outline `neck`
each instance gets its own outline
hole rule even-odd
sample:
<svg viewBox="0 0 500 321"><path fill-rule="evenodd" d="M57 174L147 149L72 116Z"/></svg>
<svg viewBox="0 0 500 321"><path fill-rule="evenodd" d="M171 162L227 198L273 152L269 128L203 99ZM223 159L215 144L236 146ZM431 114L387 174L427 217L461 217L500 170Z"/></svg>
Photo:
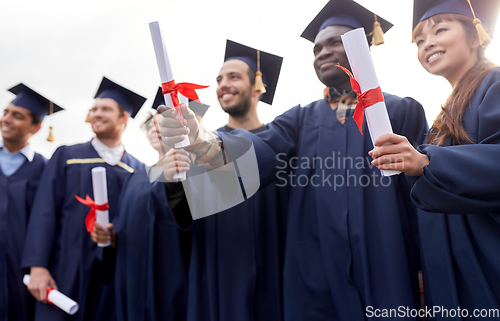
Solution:
<svg viewBox="0 0 500 321"><path fill-rule="evenodd" d="M8 141L4 139L4 145L7 150L12 153L20 150L26 146L28 145L28 140L18 141Z"/></svg>
<svg viewBox="0 0 500 321"><path fill-rule="evenodd" d="M456 88L459 82L466 73L471 69L479 62L476 58L475 60L471 60L461 68L458 70L453 74L446 77L444 77L448 80L454 90Z"/></svg>
<svg viewBox="0 0 500 321"><path fill-rule="evenodd" d="M335 88L341 93L345 90L347 92L349 92L352 88L350 84L350 82L345 82L347 83L343 83L335 85L328 85L326 86Z"/></svg>
<svg viewBox="0 0 500 321"><path fill-rule="evenodd" d="M101 137L98 135L95 136L105 145L110 148L113 148L118 146L121 145L121 135L117 137Z"/></svg>
<svg viewBox="0 0 500 321"><path fill-rule="evenodd" d="M261 127L263 124L259 119L257 114L256 107L257 106L253 106L248 112L248 113L241 117L234 117L230 115L229 118L227 125L228 126L235 129L239 129L237 128L244 129L250 131L257 128Z"/></svg>

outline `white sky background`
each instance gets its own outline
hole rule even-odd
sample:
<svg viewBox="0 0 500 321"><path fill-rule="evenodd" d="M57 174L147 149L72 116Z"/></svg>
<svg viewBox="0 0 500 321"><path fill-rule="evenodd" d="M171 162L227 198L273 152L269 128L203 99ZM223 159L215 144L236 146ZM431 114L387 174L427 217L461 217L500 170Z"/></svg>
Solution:
<svg viewBox="0 0 500 321"><path fill-rule="evenodd" d="M108 0L66 1L62 0L16 1L0 0L0 108L5 108L14 97L7 89L22 82L63 107L65 111L44 120L42 128L31 140L35 150L48 158L59 145L86 142L93 136L90 125L84 121L103 75L149 99L134 120L129 121L123 137L123 142L128 152L147 164L154 163L157 156L139 127L146 118L160 82L148 23L158 20L161 24L176 81L210 85L207 89L197 90L202 103L212 105L202 121L207 128L215 129L227 123L227 115L221 111L215 94L216 84L215 79L222 64L226 38L284 57L283 64L273 105L259 104L259 116L265 124L297 104L305 105L322 97L323 86L316 77L313 66L313 44L299 36L303 30L328 1L326 0L292 1L288 0L166 0ZM361 4L396 25L385 35L385 45L372 48L372 55L382 90L396 95L413 97L422 103L430 123L437 116L440 105L452 90L446 79L428 74L417 61L415 45L411 43L412 12L413 0L356 0ZM495 39L485 54L495 62L500 63L500 43ZM53 123L56 142L51 143L46 141L49 124Z"/></svg>

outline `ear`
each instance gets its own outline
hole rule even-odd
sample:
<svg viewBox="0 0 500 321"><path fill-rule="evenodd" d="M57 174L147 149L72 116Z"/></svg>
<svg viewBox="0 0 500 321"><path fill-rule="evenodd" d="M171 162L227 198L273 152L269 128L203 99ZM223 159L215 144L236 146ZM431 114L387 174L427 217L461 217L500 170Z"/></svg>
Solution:
<svg viewBox="0 0 500 321"><path fill-rule="evenodd" d="M125 125L128 121L130 117L130 115L126 110L124 113L123 120L123 121Z"/></svg>
<svg viewBox="0 0 500 321"><path fill-rule="evenodd" d="M41 127L41 123L36 124L38 125L32 125L32 127L30 131L31 134L33 135L37 133L39 131Z"/></svg>
<svg viewBox="0 0 500 321"><path fill-rule="evenodd" d="M256 86L254 83L251 87L252 91L252 98L254 98L258 100L261 95L262 95L260 91L255 90Z"/></svg>

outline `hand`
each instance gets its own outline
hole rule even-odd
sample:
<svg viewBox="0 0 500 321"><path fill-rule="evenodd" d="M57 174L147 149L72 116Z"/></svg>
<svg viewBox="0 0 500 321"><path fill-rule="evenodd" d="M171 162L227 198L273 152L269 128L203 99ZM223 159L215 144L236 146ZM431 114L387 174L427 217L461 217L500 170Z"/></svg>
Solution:
<svg viewBox="0 0 500 321"><path fill-rule="evenodd" d="M180 149L170 149L166 154L163 160L163 169L165 178L169 181L174 181L173 177L176 173L189 171L191 161L189 157L189 153L187 151Z"/></svg>
<svg viewBox="0 0 500 321"><path fill-rule="evenodd" d="M374 159L371 164L382 170L399 170L411 176L420 176L423 171L423 167L429 164L428 156L417 151L408 141L406 137L393 134L384 134L375 141L375 145L377 148L369 152L369 155Z"/></svg>
<svg viewBox="0 0 500 321"><path fill-rule="evenodd" d="M112 247L116 247L116 233L114 230L114 226L111 222L107 226L107 231L99 224L96 221L91 235L92 241L95 243L106 243L111 240L111 245Z"/></svg>
<svg viewBox="0 0 500 321"><path fill-rule="evenodd" d="M175 144L184 140L185 135L189 135L190 144L194 142L197 136L200 126L197 120L194 112L190 110L186 104L181 104L180 106L184 122L182 125L176 117L176 113L175 109L164 106L160 106L157 110L163 117L160 121L160 128L162 137L165 144L171 147L175 147Z"/></svg>
<svg viewBox="0 0 500 321"><path fill-rule="evenodd" d="M39 301L44 302L42 303L47 303L47 287L51 287L55 289L59 289L56 284L50 273L46 268L42 267L34 267L36 266L30 268L30 281L28 287L29 292Z"/></svg>
<svg viewBox="0 0 500 321"><path fill-rule="evenodd" d="M149 140L152 147L159 153L160 157L160 159L162 159L164 155L170 148L171 147L166 146L161 140L161 135L160 131L159 122L162 118L162 116L158 114L153 116L149 122L149 129L147 133L147 136Z"/></svg>

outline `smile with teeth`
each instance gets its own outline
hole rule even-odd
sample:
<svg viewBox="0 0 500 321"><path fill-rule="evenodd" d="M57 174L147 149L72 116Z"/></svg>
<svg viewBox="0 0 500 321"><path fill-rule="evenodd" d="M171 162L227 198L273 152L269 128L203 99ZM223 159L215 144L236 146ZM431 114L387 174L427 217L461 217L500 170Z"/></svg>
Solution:
<svg viewBox="0 0 500 321"><path fill-rule="evenodd" d="M233 96L235 95L232 93L225 93L223 94L222 94L221 98L223 99L232 97Z"/></svg>
<svg viewBox="0 0 500 321"><path fill-rule="evenodd" d="M427 60L428 63L429 61L429 63L435 59L445 53L443 52L438 52L430 56Z"/></svg>

